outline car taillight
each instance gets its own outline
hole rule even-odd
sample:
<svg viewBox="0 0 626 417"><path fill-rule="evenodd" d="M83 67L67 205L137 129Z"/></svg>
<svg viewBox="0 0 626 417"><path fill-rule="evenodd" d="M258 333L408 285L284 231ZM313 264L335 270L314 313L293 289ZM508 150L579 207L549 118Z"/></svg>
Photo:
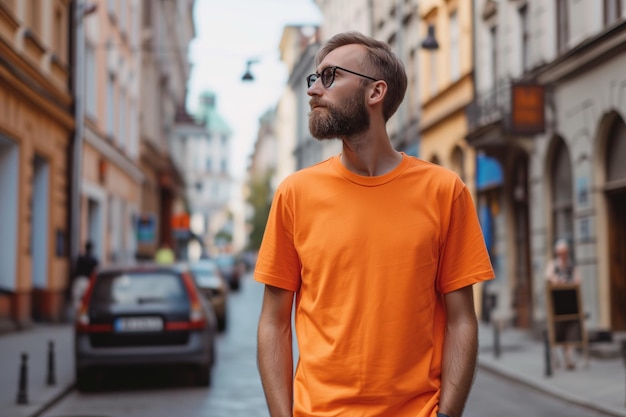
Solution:
<svg viewBox="0 0 626 417"><path fill-rule="evenodd" d="M204 310L201 303L198 292L196 290L193 283L193 278L187 273L183 273L183 278L184 284L190 299L191 307L189 319L190 320L189 327L191 329L201 329L206 327L207 322L207 318Z"/></svg>
<svg viewBox="0 0 626 417"><path fill-rule="evenodd" d="M88 306L92 296L95 280L95 273L90 279L89 284L81 300L79 308L77 309L75 321L75 327L77 332L82 333L107 332L112 331L112 325L106 324L90 324L89 310Z"/></svg>

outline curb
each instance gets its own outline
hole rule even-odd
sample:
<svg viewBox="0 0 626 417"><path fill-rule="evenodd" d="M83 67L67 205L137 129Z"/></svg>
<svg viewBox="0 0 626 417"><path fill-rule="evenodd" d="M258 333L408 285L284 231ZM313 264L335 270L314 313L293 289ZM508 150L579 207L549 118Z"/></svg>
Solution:
<svg viewBox="0 0 626 417"><path fill-rule="evenodd" d="M582 399L564 391L554 387L549 384L527 377L509 369L483 361L478 358L477 367L481 369L512 381L520 383L530 388L553 397L593 411L602 413L612 417L626 417L626 407L623 410Z"/></svg>
<svg viewBox="0 0 626 417"><path fill-rule="evenodd" d="M40 409L36 411L28 417L39 417L42 415L69 394L75 389L75 382L71 382L65 389L61 390L58 394L54 396L46 403L42 405Z"/></svg>

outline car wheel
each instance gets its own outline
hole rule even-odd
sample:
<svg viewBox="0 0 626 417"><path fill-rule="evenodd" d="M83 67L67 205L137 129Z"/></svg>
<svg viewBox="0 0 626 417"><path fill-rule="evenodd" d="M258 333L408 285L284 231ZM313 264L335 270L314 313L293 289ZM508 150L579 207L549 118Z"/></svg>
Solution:
<svg viewBox="0 0 626 417"><path fill-rule="evenodd" d="M212 369L211 365L200 365L196 370L196 385L204 387L209 387L211 384L211 373Z"/></svg>
<svg viewBox="0 0 626 417"><path fill-rule="evenodd" d="M89 392L95 390L96 386L96 378L97 376L94 371L89 370L85 369L81 369L76 371L76 386L79 392Z"/></svg>

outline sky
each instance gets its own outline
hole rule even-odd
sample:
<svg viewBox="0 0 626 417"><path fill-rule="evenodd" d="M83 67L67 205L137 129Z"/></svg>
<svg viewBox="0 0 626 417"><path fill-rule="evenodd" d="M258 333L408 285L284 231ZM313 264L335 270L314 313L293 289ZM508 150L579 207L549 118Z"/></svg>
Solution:
<svg viewBox="0 0 626 417"><path fill-rule="evenodd" d="M248 160L255 142L259 119L267 110L275 107L286 84L288 73L280 60L279 45L284 26L293 24L312 25L321 23L321 15L313 0L196 0L194 12L196 36L190 45L191 76L188 85L187 107L192 114L197 108L200 94L206 90L216 93L217 109L233 130L233 150L231 173L235 178L244 179ZM247 60L258 60L251 68L256 80L244 83L241 78L245 72Z"/></svg>

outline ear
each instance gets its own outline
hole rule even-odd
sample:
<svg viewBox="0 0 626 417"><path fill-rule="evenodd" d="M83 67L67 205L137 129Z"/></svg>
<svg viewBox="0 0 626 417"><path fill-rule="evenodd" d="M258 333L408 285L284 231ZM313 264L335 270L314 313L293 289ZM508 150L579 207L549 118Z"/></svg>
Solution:
<svg viewBox="0 0 626 417"><path fill-rule="evenodd" d="M373 83L368 90L367 101L369 105L375 105L381 103L386 95L388 87L385 81L381 80Z"/></svg>

